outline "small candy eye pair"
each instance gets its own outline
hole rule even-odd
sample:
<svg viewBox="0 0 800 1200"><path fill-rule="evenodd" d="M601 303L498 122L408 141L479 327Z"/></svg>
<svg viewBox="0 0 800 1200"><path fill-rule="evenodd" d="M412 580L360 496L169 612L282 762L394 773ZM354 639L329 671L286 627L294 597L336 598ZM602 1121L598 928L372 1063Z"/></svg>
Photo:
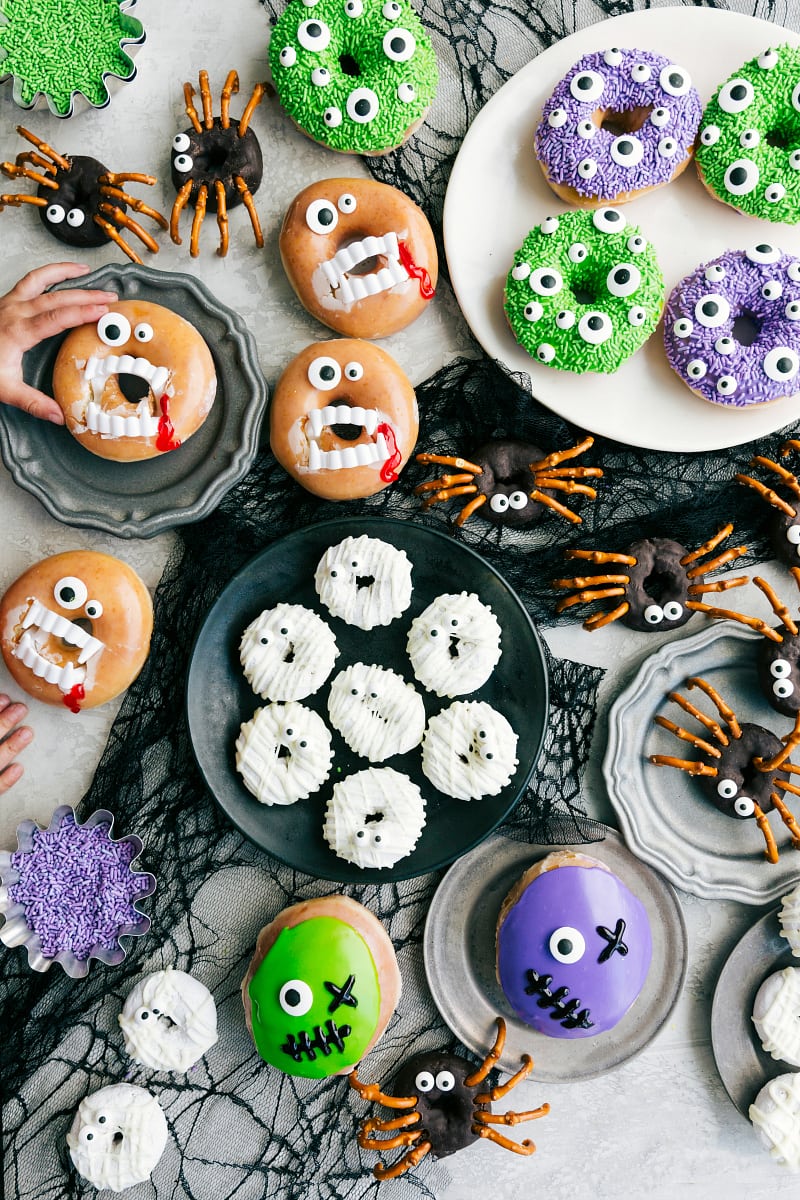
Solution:
<svg viewBox="0 0 800 1200"><path fill-rule="evenodd" d="M339 212L345 215L353 213L357 207L356 197L348 192L339 197L335 206L330 200L320 199L311 202L306 211L306 222L311 231L318 234L328 234L336 228L339 220Z"/></svg>
<svg viewBox="0 0 800 1200"><path fill-rule="evenodd" d="M85 614L91 618L99 618L103 612L103 607L99 600L88 599L88 590L84 582L76 577L64 577L56 583L54 590L54 598L61 607L70 610L75 610L85 605Z"/></svg>
<svg viewBox="0 0 800 1200"><path fill-rule="evenodd" d="M98 336L103 343L111 347L123 346L131 338L131 326L126 317L119 313L109 312L104 315L97 324L97 330ZM155 334L151 325L145 322L139 322L132 331L135 340L142 343L150 342Z"/></svg>
<svg viewBox="0 0 800 1200"><path fill-rule="evenodd" d="M312 361L308 368L308 379L312 387L324 391L332 390L341 382L342 372L348 381L356 382L362 378L364 373L363 365L356 361L352 361L346 364L343 371L340 365L333 357L321 356Z"/></svg>
<svg viewBox="0 0 800 1200"><path fill-rule="evenodd" d="M656 626L664 621L675 621L680 620L684 612L683 606L678 601L669 601L662 606L655 604L648 605L645 609L643 615L646 622L650 625Z"/></svg>
<svg viewBox="0 0 800 1200"><path fill-rule="evenodd" d="M435 1077L431 1071L423 1071L419 1072L415 1079L415 1085L418 1090L423 1093L427 1093L436 1088L441 1092L450 1092L455 1086L455 1079L453 1073L445 1070L437 1073Z"/></svg>
<svg viewBox="0 0 800 1200"><path fill-rule="evenodd" d="M717 792L722 799L731 800L735 798L733 808L736 815L743 818L752 816L755 810L755 802L744 794L739 795L739 788L733 779L721 779L717 786Z"/></svg>

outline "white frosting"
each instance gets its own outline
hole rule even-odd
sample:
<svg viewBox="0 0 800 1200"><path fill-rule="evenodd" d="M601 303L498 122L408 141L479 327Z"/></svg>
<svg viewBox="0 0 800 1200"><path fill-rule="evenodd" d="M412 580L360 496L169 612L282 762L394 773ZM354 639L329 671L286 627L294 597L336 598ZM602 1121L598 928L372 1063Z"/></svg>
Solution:
<svg viewBox="0 0 800 1200"><path fill-rule="evenodd" d="M150 1070L186 1072L217 1042L217 1017L215 1004L211 993L202 983L183 971L168 968L149 975L136 984L128 996L118 1020L123 1034L126 1054Z"/></svg>
<svg viewBox="0 0 800 1200"><path fill-rule="evenodd" d="M118 1084L105 1087L87 1097L80 1103L66 1140L77 1172L96 1188L118 1192L147 1180L161 1157L168 1138L167 1122L156 1098L143 1088L129 1084Z"/></svg>
<svg viewBox="0 0 800 1200"><path fill-rule="evenodd" d="M390 768L370 767L335 784L326 810L323 836L338 856L360 867L384 868L392 866L414 849L425 823L425 801L418 787L404 775Z"/></svg>
<svg viewBox="0 0 800 1200"><path fill-rule="evenodd" d="M252 719L242 725L236 744L236 766L248 790L263 804L289 805L316 792L329 776L333 757L330 732L318 714L296 701L258 709Z"/></svg>
<svg viewBox="0 0 800 1200"><path fill-rule="evenodd" d="M517 764L516 752L517 736L507 720L487 703L458 701L431 718L423 738L422 768L425 775L438 790L450 796L466 800L499 793L512 777Z"/></svg>
<svg viewBox="0 0 800 1200"><path fill-rule="evenodd" d="M749 1116L763 1145L767 1148L775 1161L792 1172L800 1171L800 1073L787 1073L772 1079L759 1092L749 1110Z"/></svg>
<svg viewBox="0 0 800 1200"><path fill-rule="evenodd" d="M762 984L755 997L752 1019L764 1050L774 1058L784 1061L794 1066L800 1066L800 968L790 966L769 976Z"/></svg>
<svg viewBox="0 0 800 1200"><path fill-rule="evenodd" d="M782 907L778 914L780 925L780 935L788 941L792 954L800 958L800 882L794 889L782 898Z"/></svg>
<svg viewBox="0 0 800 1200"><path fill-rule="evenodd" d="M423 701L412 685L395 672L376 665L354 663L335 677L331 685L328 703L330 720L352 750L372 762L381 762L393 755L408 752L422 741L426 719Z"/></svg>
<svg viewBox="0 0 800 1200"><path fill-rule="evenodd" d="M431 603L412 623L408 638L407 649L416 677L424 687L440 696L454 697L475 691L488 679L501 656L501 628L492 610L473 593L463 592L459 594L443 594L436 597Z"/></svg>
<svg viewBox="0 0 800 1200"><path fill-rule="evenodd" d="M317 691L329 676L339 653L333 632L315 612L300 605L282 603L271 609L265 610L245 629L240 646L240 656L245 676L255 692L264 698L276 701L286 701L303 699Z"/></svg>
<svg viewBox="0 0 800 1200"><path fill-rule="evenodd" d="M327 550L319 562L315 574L315 586L320 599L333 615L364 630L388 625L407 609L411 601L412 588L411 575L412 565L405 552L379 539L363 535L347 538Z"/></svg>

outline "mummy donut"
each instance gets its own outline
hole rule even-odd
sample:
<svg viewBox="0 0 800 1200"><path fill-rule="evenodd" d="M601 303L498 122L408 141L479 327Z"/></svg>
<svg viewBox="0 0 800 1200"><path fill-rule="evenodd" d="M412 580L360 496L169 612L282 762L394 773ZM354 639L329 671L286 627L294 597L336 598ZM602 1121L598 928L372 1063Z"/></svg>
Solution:
<svg viewBox="0 0 800 1200"><path fill-rule="evenodd" d="M780 928L780 936L786 939L793 956L800 957L800 883L793 890L782 897L782 906L778 913Z"/></svg>
<svg viewBox="0 0 800 1200"><path fill-rule="evenodd" d="M551 189L568 203L582 207L628 201L677 177L690 162L701 117L701 101L685 68L647 50L614 48L585 55L559 84L545 104L535 141L536 155Z"/></svg>
<svg viewBox="0 0 800 1200"><path fill-rule="evenodd" d="M786 45L764 51L738 68L718 89L704 110L696 153L697 166L701 181L713 196L744 214L770 221L792 224L800 221L800 144L798 138L800 127L800 49Z"/></svg>
<svg viewBox="0 0 800 1200"><path fill-rule="evenodd" d="M94 551L78 550L52 556L31 567L11 585L0 601L0 649L9 672L22 689L47 704L64 705L74 712L104 704L124 691L138 675L148 655L153 622L152 602L147 588L134 570L117 558Z"/></svg>
<svg viewBox="0 0 800 1200"><path fill-rule="evenodd" d="M273 454L287 473L311 493L332 500L359 498L375 494L397 479L413 451L418 434L418 410L415 392L401 368L384 350L360 339L340 339L312 344L293 359L282 374L274 390L270 408L270 444Z"/></svg>
<svg viewBox="0 0 800 1200"><path fill-rule="evenodd" d="M426 717L422 699L413 686L392 670L375 665L355 663L337 675L332 682L328 700L328 710L331 722L354 752L374 763L411 750L422 741Z"/></svg>
<svg viewBox="0 0 800 1200"><path fill-rule="evenodd" d="M314 5L290 3L272 31L268 59L280 103L297 126L312 139L336 151L369 155L381 154L400 146L423 121L436 92L438 74L434 52L429 38L408 0L319 0Z"/></svg>
<svg viewBox="0 0 800 1200"><path fill-rule="evenodd" d="M700 266L677 285L669 297L664 318L664 341L669 365L694 393L712 403L734 409L767 403L795 393L800 389L800 260L763 241L746 250L731 250ZM743 323L750 335L741 341Z"/></svg>
<svg viewBox="0 0 800 1200"><path fill-rule="evenodd" d="M346 538L341 542L328 548L315 569L315 587L321 602L332 615L365 630L388 625L409 608L412 592L412 565L405 552L379 539L362 535Z"/></svg>
<svg viewBox="0 0 800 1200"><path fill-rule="evenodd" d="M593 212L572 211L549 217L529 233L516 255L505 286L505 312L514 336L526 352L540 364L576 373L616 371L622 363L640 348L655 329L664 303L664 282L653 248L637 227L628 225L623 214L616 208L600 208Z"/></svg>
<svg viewBox="0 0 800 1200"><path fill-rule="evenodd" d="M369 767L335 784L326 811L323 832L324 838L337 856L361 868L389 868L411 853L418 841L425 823L425 801L418 787L406 776L388 767Z"/></svg>
<svg viewBox="0 0 800 1200"><path fill-rule="evenodd" d="M313 316L340 334L361 338L381 338L406 327L422 313L433 297L439 268L433 230L421 209L408 197L394 187L368 179L334 177L308 186L292 202L283 221L279 242L284 269L301 303Z"/></svg>
<svg viewBox="0 0 800 1200"><path fill-rule="evenodd" d="M407 642L407 650L416 677L424 687L439 696L453 697L473 692L488 680L501 656L501 627L490 607L482 603L474 593L438 595L420 615L412 621Z"/></svg>
<svg viewBox="0 0 800 1200"><path fill-rule="evenodd" d="M302 699L316 692L330 675L339 652L334 635L326 624L315 612L300 605L282 603L271 609L265 610L245 629L240 646L240 657L245 676L255 692L263 698L278 701L290 701Z"/></svg>
<svg viewBox="0 0 800 1200"><path fill-rule="evenodd" d="M288 805L305 798L317 791L329 776L333 757L330 732L318 714L299 703L292 701L285 704L273 704L257 710L253 718L242 725L236 743L236 767L246 786L259 802L268 805Z"/></svg>
<svg viewBox="0 0 800 1200"><path fill-rule="evenodd" d="M216 1008L212 995L202 983L183 971L167 968L147 976L132 989L118 1018L123 1035L126 1053L133 1059L151 1070L186 1072L217 1042L217 1019Z"/></svg>
<svg viewBox="0 0 800 1200"><path fill-rule="evenodd" d="M140 1086L122 1083L105 1087L85 1097L79 1106L66 1140L74 1166L80 1175L96 1188L119 1192L149 1179L165 1148L168 1136L167 1122L156 1098Z"/></svg>
<svg viewBox="0 0 800 1200"><path fill-rule="evenodd" d="M516 750L518 737L507 720L487 703L457 701L430 719L423 739L422 764L423 772L433 785L446 795L465 800L476 799L486 795L496 795L510 782L517 766Z"/></svg>
<svg viewBox="0 0 800 1200"><path fill-rule="evenodd" d="M119 301L95 324L82 325L67 334L60 347L53 369L53 395L64 413L66 427L81 445L100 457L120 461L148 459L176 449L201 427L212 407L216 393L216 374L212 354L198 331L182 317L163 306L140 300Z"/></svg>
<svg viewBox="0 0 800 1200"><path fill-rule="evenodd" d="M763 1048L772 1058L786 1062L794 1066L800 1066L800 968L790 966L769 976L762 984L755 997L752 1019Z"/></svg>
<svg viewBox="0 0 800 1200"><path fill-rule="evenodd" d="M749 1110L749 1116L761 1143L769 1152L774 1161L794 1173L800 1170L800 1073L790 1072L774 1078L762 1087Z"/></svg>

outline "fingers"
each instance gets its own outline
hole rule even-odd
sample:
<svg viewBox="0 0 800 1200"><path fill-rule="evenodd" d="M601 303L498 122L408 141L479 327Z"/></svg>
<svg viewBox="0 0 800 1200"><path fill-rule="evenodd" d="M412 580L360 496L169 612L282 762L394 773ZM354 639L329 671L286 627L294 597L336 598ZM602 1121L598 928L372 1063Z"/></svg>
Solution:
<svg viewBox="0 0 800 1200"><path fill-rule="evenodd" d="M31 271L18 281L8 294L16 300L30 300L40 295L49 287L64 280L81 276L87 274L90 269L87 265L68 262L59 262L42 266Z"/></svg>
<svg viewBox="0 0 800 1200"><path fill-rule="evenodd" d="M19 305L19 317L27 320L33 317L71 305L87 306L96 305L106 306L111 302L118 300L117 292L101 290L77 289L68 289L61 291L49 292Z"/></svg>
<svg viewBox="0 0 800 1200"><path fill-rule="evenodd" d="M19 779L23 772L22 766L15 761L16 757L33 739L32 728L19 724L27 714L27 706L21 703L13 703L7 695L0 693L0 759L0 794L4 793Z"/></svg>
<svg viewBox="0 0 800 1200"><path fill-rule="evenodd" d="M64 419L62 411L54 399L20 381L14 382L3 387L0 380L0 401L17 408L33 416L50 421L55 424L64 425Z"/></svg>
<svg viewBox="0 0 800 1200"><path fill-rule="evenodd" d="M64 303L49 303L47 308L26 320L21 328L24 341L23 349L28 349L43 339L53 336L78 325L96 323L108 310L108 304L94 302L86 304L76 298L76 293L70 292L68 300ZM54 301L56 297L48 295L48 301Z"/></svg>

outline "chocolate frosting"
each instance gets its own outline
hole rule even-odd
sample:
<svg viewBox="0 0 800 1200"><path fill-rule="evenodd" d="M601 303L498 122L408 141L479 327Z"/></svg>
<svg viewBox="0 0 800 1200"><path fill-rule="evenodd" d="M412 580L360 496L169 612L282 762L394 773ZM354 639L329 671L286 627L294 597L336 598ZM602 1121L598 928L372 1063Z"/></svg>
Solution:
<svg viewBox="0 0 800 1200"><path fill-rule="evenodd" d="M193 164L189 171L177 171L174 160L182 155L173 150L171 156L171 176L176 192L190 179L193 185L188 202L194 206L202 183L207 185L207 211L217 212L215 181L220 180L224 185L227 208L231 209L242 203L242 195L236 184L236 176L243 178L251 194L255 193L262 181L263 163L259 141L252 129L248 128L243 136L239 136L239 123L231 118L228 128L223 128L219 118L215 118L211 129L203 128L199 134L192 126L183 131L189 142L188 148L180 153L191 157Z"/></svg>
<svg viewBox="0 0 800 1200"><path fill-rule="evenodd" d="M58 167L54 180L58 185L58 191L39 184L36 195L48 200L48 207L38 207L39 217L46 230L53 236L66 245L77 248L98 247L108 242L109 238L93 219L94 215L99 213L99 204L107 199L100 194L99 178L107 172L107 168L94 157L76 155L68 157L69 170ZM46 217L49 208L53 204L61 205L65 214L64 219L56 223ZM81 225L72 225L66 215L75 210L80 210L85 216ZM122 211L127 212L127 205L121 201L109 198L109 202Z"/></svg>
<svg viewBox="0 0 800 1200"><path fill-rule="evenodd" d="M393 1094L397 1096L415 1096L417 1100L416 1110L421 1114L420 1124L416 1126L431 1143L431 1153L436 1157L442 1158L461 1150L478 1139L479 1135L472 1131L473 1113L477 1108L491 1111L491 1104L475 1105L475 1095L486 1087L486 1081L473 1087L467 1087L464 1081L476 1070L476 1066L463 1057L445 1052L430 1052L416 1055L403 1064L393 1083ZM421 1090L416 1080L423 1071L433 1077L434 1086L426 1092ZM443 1090L436 1085L436 1081L443 1072L450 1073L455 1085L449 1090Z"/></svg>

